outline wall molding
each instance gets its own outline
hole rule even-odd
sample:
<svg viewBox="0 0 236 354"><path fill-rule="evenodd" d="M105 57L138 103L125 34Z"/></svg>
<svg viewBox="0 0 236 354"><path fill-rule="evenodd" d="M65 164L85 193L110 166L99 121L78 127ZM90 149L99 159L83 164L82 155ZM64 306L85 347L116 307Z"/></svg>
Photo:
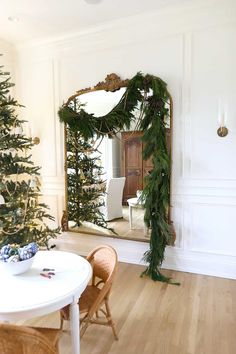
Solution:
<svg viewBox="0 0 236 354"><path fill-rule="evenodd" d="M191 173L191 160L189 157L187 152L191 151L192 147L191 130L191 117L190 113L191 109L191 92L192 70L192 31L184 34L183 49L183 76L182 83L183 81L182 98L182 104L183 136L182 143L183 147L182 160L182 178L190 177Z"/></svg>
<svg viewBox="0 0 236 354"><path fill-rule="evenodd" d="M236 180L232 180L228 181L226 180L204 179L190 179L178 178L172 182L172 195L174 199L182 197L186 197L191 196L205 198L214 198L219 197L222 201L222 198L228 198L232 199L236 198ZM65 181L64 172L63 170L63 175L57 176L52 176L42 175L42 187L46 194L50 194L55 190L64 193L64 187ZM114 169L114 174L118 170Z"/></svg>
<svg viewBox="0 0 236 354"><path fill-rule="evenodd" d="M223 224L225 234L222 233L222 240L219 251L219 240L221 239L216 237L219 228L221 228L222 223L231 211L231 220L232 218L232 214L235 214L236 203L236 199L230 199L232 200L217 198L209 198L204 200L200 198L195 199L189 200L184 203L183 212L185 216L185 225L183 226L185 243L183 249L194 254L203 254L207 256L213 255L231 257L236 261L235 244L234 238L231 230L227 230L227 223ZM206 226L206 220L204 220L204 216L209 212L211 223ZM203 220L198 216L195 215L202 209L204 211ZM212 240L210 247L207 241L204 243L204 238L208 238ZM199 224L202 232L196 231ZM196 236L198 240L197 245L194 242ZM212 225L209 231L208 225ZM207 223L209 223L208 218ZM194 235L195 231L196 235Z"/></svg>

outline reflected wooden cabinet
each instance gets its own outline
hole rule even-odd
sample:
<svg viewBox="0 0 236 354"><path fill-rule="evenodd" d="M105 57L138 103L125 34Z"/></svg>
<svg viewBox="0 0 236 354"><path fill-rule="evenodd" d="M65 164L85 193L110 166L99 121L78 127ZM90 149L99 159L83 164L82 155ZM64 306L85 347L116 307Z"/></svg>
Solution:
<svg viewBox="0 0 236 354"><path fill-rule="evenodd" d="M153 168L152 160L151 156L148 160L143 160L142 156L144 145L141 138L144 132L136 131L129 131L127 132L121 132L121 139L122 140L121 147L121 156L122 176L126 176L126 180L123 195L123 204L127 204L127 199L134 197L136 197L137 190L142 190L144 187L144 178ZM166 134L168 150L170 151L170 129L166 129Z"/></svg>
<svg viewBox="0 0 236 354"><path fill-rule="evenodd" d="M151 158L145 162L142 157L143 145L141 138L143 133L139 131L127 132L122 132L122 154L121 152L122 159L122 176L126 176L126 179L123 196L123 204L127 204L127 199L131 198L136 196L136 190L143 190L144 177L152 168L152 163Z"/></svg>

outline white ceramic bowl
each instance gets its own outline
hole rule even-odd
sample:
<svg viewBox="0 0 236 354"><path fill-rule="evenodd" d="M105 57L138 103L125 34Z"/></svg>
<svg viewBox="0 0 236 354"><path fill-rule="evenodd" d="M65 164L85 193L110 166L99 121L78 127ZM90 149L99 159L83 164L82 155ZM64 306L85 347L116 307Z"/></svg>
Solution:
<svg viewBox="0 0 236 354"><path fill-rule="evenodd" d="M0 261L0 272L4 271L3 272L13 275L21 274L25 272L30 269L33 263L35 256L35 255L29 259L17 262L6 262Z"/></svg>

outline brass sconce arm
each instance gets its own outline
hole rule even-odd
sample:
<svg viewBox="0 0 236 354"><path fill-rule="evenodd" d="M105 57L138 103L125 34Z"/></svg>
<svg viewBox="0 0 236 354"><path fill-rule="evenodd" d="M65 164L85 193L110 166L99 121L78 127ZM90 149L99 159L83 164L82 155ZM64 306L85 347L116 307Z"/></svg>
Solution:
<svg viewBox="0 0 236 354"><path fill-rule="evenodd" d="M38 145L40 142L40 138L39 137L36 137L32 138L32 141L34 145Z"/></svg>

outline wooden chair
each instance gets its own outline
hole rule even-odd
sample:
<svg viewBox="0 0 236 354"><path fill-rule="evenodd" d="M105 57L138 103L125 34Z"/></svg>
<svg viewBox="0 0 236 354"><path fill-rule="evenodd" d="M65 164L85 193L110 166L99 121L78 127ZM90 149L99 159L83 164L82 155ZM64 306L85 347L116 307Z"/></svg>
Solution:
<svg viewBox="0 0 236 354"><path fill-rule="evenodd" d="M0 326L0 354L5 354L59 354L58 344L59 336L61 331L57 329L45 328L35 328L2 323Z"/></svg>
<svg viewBox="0 0 236 354"><path fill-rule="evenodd" d="M116 273L118 262L116 251L110 246L106 245L102 245L97 247L87 256L87 260L91 263L93 270L92 283L86 287L79 300L80 320L80 336L82 337L86 330L89 324L99 324L111 327L116 340L118 340L118 336L117 336L108 301L115 273ZM69 320L69 306L65 306L60 312L61 316L61 330L63 327L63 320ZM99 317L99 312L106 316Z"/></svg>

